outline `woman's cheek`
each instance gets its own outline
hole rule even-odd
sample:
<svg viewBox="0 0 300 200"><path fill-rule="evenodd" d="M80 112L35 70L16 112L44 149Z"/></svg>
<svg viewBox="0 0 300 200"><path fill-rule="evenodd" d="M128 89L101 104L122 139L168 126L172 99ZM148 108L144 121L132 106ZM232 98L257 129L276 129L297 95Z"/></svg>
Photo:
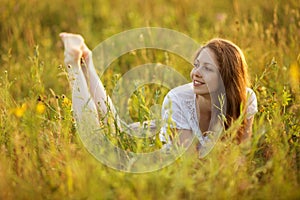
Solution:
<svg viewBox="0 0 300 200"><path fill-rule="evenodd" d="M193 79L192 77L193 77L194 68L193 68L190 73L190 78Z"/></svg>

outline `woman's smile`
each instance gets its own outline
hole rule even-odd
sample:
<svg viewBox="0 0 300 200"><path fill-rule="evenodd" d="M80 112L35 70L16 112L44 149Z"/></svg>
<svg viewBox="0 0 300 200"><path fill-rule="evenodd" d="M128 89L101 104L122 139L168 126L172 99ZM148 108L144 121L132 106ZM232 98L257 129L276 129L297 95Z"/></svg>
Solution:
<svg viewBox="0 0 300 200"><path fill-rule="evenodd" d="M197 80L193 80L193 85L194 87L198 87L206 84L205 83L204 81Z"/></svg>

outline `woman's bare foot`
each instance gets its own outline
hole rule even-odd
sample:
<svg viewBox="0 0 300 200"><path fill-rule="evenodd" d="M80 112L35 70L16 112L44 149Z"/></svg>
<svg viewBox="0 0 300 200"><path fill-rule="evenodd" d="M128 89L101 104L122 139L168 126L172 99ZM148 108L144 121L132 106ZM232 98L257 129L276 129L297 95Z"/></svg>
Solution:
<svg viewBox="0 0 300 200"><path fill-rule="evenodd" d="M63 42L65 50L65 64L68 65L79 65L80 67L80 60L82 57L85 59L86 63L90 57L91 53L91 52L87 46L85 45L84 40L82 36L78 34L66 33L64 32L59 34Z"/></svg>

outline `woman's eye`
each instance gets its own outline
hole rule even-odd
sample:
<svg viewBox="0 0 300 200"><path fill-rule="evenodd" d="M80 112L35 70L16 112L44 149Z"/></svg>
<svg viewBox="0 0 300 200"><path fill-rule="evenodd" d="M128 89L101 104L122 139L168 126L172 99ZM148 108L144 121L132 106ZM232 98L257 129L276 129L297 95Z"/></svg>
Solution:
<svg viewBox="0 0 300 200"><path fill-rule="evenodd" d="M196 61L195 59L193 64L195 68L199 68L200 66L200 61L196 59Z"/></svg>
<svg viewBox="0 0 300 200"><path fill-rule="evenodd" d="M214 71L212 69L206 66L202 67L207 71Z"/></svg>
<svg viewBox="0 0 300 200"><path fill-rule="evenodd" d="M210 67L205 65L204 66L200 66L200 63L196 61L193 63L194 68L201 68L203 70L212 72L214 70Z"/></svg>

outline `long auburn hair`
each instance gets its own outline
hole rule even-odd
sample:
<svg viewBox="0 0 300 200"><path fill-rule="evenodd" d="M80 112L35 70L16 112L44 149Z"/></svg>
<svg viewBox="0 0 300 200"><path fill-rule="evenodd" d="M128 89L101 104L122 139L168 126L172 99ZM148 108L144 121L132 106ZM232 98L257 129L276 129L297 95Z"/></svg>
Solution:
<svg viewBox="0 0 300 200"><path fill-rule="evenodd" d="M219 67L219 71L225 88L226 96L226 115L225 128L227 129L241 114L245 114L246 108L247 95L246 88L250 83L248 76L248 67L243 53L239 47L230 41L224 39L216 38L211 40L199 49L196 54L196 59L204 48L209 48L215 55L216 63ZM241 126L238 131L237 135L238 143L242 140L244 133L244 129L247 125L247 121L248 120L244 119Z"/></svg>

